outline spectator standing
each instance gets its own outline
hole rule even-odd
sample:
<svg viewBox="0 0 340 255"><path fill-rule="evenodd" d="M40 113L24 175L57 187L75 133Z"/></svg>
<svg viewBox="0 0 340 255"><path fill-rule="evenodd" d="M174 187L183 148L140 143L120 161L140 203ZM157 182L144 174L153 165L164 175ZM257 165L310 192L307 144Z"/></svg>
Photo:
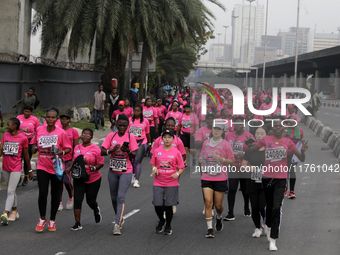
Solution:
<svg viewBox="0 0 340 255"><path fill-rule="evenodd" d="M136 103L139 99L139 91L137 87L136 89L136 83L134 83L133 82L132 87L130 90L130 99L132 108L134 108L136 104Z"/></svg>
<svg viewBox="0 0 340 255"><path fill-rule="evenodd" d="M316 120L317 118L317 111L319 111L319 108L321 104L321 101L319 95L315 89L314 88L312 99L313 116Z"/></svg>
<svg viewBox="0 0 340 255"><path fill-rule="evenodd" d="M103 113L105 100L106 100L106 95L103 91L103 85L99 84L98 89L99 90L94 93L94 115L95 127L95 131L98 131L98 117L101 121L101 125L103 128L103 130L105 130Z"/></svg>
<svg viewBox="0 0 340 255"><path fill-rule="evenodd" d="M108 99L107 108L107 113L109 117L111 124L112 122L112 115L115 110L118 110L119 95L117 93L117 89L115 88L113 88L112 93L109 97Z"/></svg>
<svg viewBox="0 0 340 255"><path fill-rule="evenodd" d="M34 87L31 87L27 93L24 93L24 97L20 100L17 103L16 101L15 107L18 106L18 115L24 114L24 108L26 105L30 105L34 107L36 100L36 96L34 95L35 89Z"/></svg>

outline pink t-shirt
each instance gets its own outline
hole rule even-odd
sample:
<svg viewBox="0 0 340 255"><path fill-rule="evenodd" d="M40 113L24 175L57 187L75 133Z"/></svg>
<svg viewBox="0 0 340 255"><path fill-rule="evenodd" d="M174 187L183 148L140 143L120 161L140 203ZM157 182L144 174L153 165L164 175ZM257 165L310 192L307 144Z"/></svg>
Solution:
<svg viewBox="0 0 340 255"><path fill-rule="evenodd" d="M81 144L80 144L76 146L74 150L73 161L80 155L83 155L85 163L86 172L88 173L89 177L89 181L85 182L86 183L92 183L96 181L101 178L101 174L99 170L94 171L90 171L90 166L95 166L98 164L104 164L104 158L101 154L101 149L97 146L94 144L88 145L90 146L85 147Z"/></svg>
<svg viewBox="0 0 340 255"><path fill-rule="evenodd" d="M175 130L176 132L179 121L182 116L182 113L177 110L176 112L172 111L169 111L166 116L165 119L169 119L167 118L172 117L174 118L176 122L175 126Z"/></svg>
<svg viewBox="0 0 340 255"><path fill-rule="evenodd" d="M228 173L226 168L225 167L229 165L227 164L222 162L218 162L214 159L213 155L218 155L226 159L230 159L234 160L233 150L232 150L231 146L226 140L222 140L222 142L214 147L211 147L210 144L211 139L209 139L204 142L201 150L200 157L206 157L207 166L203 167L205 171L202 171L202 175L201 179L203 180L210 181L224 181L228 179ZM218 175L211 175L207 173L207 168L205 167L213 166L217 167L215 166L218 165L221 169Z"/></svg>
<svg viewBox="0 0 340 255"><path fill-rule="evenodd" d="M299 122L299 118L297 114L295 113L290 114L288 113L285 117L288 119L289 116L294 116L295 117L297 122Z"/></svg>
<svg viewBox="0 0 340 255"><path fill-rule="evenodd" d="M73 156L73 149L74 141L75 139L79 139L80 138L77 130L72 128L68 128L70 129L66 130L66 133L69 139L70 143L72 147L71 152L61 157L65 160L63 161L67 161L72 160Z"/></svg>
<svg viewBox="0 0 340 255"><path fill-rule="evenodd" d="M287 170L285 171L283 167L287 166L287 155L292 154L294 149L296 148L295 144L288 138L284 137L282 139L278 139L273 136L266 136L256 143L259 148L265 147L265 161L264 165L267 169L263 168L262 175L269 178L283 179L287 179Z"/></svg>
<svg viewBox="0 0 340 255"><path fill-rule="evenodd" d="M156 109L153 107L152 106L148 108L144 106L143 109L143 116L147 119L148 119L150 126L150 127L154 127L155 126L154 119L154 118L158 119L158 113L157 109Z"/></svg>
<svg viewBox="0 0 340 255"><path fill-rule="evenodd" d="M277 107L273 114L275 116L281 116L281 112L282 112L281 108Z"/></svg>
<svg viewBox="0 0 340 255"><path fill-rule="evenodd" d="M12 136L9 132L5 132L1 140L1 144L3 145L3 165L2 167L4 171L13 172L21 172L22 168L22 154L23 148L28 148L28 139L24 135L19 133L18 135L14 136Z"/></svg>
<svg viewBox="0 0 340 255"><path fill-rule="evenodd" d="M112 119L116 119L114 120L117 121L119 116L119 115L124 114L128 117L131 117L131 112L127 109L124 108L123 112L122 113L119 109L114 111L112 115Z"/></svg>
<svg viewBox="0 0 340 255"><path fill-rule="evenodd" d="M26 138L30 140L30 143L28 144L33 144L33 139L32 139L36 132L36 130L40 125L39 121L37 117L31 115L27 120L24 116L25 115L21 115L17 116L17 118L20 122L20 128L19 132L25 136L26 136Z"/></svg>
<svg viewBox="0 0 340 255"><path fill-rule="evenodd" d="M237 137L236 132L235 130L234 132L230 132L226 134L226 138L225 138L230 144L232 148L234 155L235 155L241 152L245 152L247 148L247 145L244 144L244 141L251 137L254 138L254 136L250 133L246 131L243 132L243 134ZM236 166L236 169L239 170L242 163L242 158L240 159L235 159L235 162L234 166Z"/></svg>
<svg viewBox="0 0 340 255"><path fill-rule="evenodd" d="M62 130L62 125L60 119L57 119L56 124L55 122L55 126L61 128ZM46 128L47 124L46 119L43 124L43 126L45 126Z"/></svg>
<svg viewBox="0 0 340 255"><path fill-rule="evenodd" d="M271 108L272 107L272 103L266 104L267 103L263 103L262 105L261 103L260 110L267 110Z"/></svg>
<svg viewBox="0 0 340 255"><path fill-rule="evenodd" d="M180 151L181 155L185 155L186 153L184 146L184 145L181 139L176 136L175 135L174 140L172 144L172 147L175 148ZM162 146L164 146L164 141L163 143L162 138L161 136L156 139L150 152L152 153L150 154L154 154L155 150Z"/></svg>
<svg viewBox="0 0 340 255"><path fill-rule="evenodd" d="M119 149L112 153L111 152L110 161L110 170L114 172L119 174L130 173L132 172L132 165L130 159L129 154ZM115 132L108 134L101 146L107 150L114 148L114 146L118 144L122 146L124 142L129 142L129 148L131 152L135 151L139 148L135 137L127 132L121 137L119 137L118 132Z"/></svg>
<svg viewBox="0 0 340 255"><path fill-rule="evenodd" d="M155 107L159 110L160 110L161 114L163 117L164 119L165 117L167 112L167 108L163 105Z"/></svg>
<svg viewBox="0 0 340 255"><path fill-rule="evenodd" d="M181 125L182 125L181 132L185 132L187 133L194 134L195 132L195 125L198 125L199 123L197 116L193 113L192 113L188 116L185 112L179 120L178 124Z"/></svg>
<svg viewBox="0 0 340 255"><path fill-rule="evenodd" d="M211 133L212 130L211 130L206 126L199 128L196 135L195 140L196 141L202 141L206 139L209 139L209 137Z"/></svg>
<svg viewBox="0 0 340 255"><path fill-rule="evenodd" d="M178 179L174 179L171 175L176 173L177 169L181 169L185 167L182 157L181 153L177 149L173 148L167 151L161 146L155 150L155 152L152 156L150 163L153 165L155 165L158 170L158 175L155 175L153 185L156 186L166 187L179 186Z"/></svg>
<svg viewBox="0 0 340 255"><path fill-rule="evenodd" d="M127 107L129 108L123 108L129 112L130 116L126 115L129 117L132 117L134 115L134 111L132 107Z"/></svg>
<svg viewBox="0 0 340 255"><path fill-rule="evenodd" d="M65 131L59 127L55 127L55 130L50 133L47 132L47 126L41 126L37 128L37 135L33 139L33 144L37 144L38 150L39 152L37 165L37 169L46 171L51 174L55 174L55 173L52 161L52 157L55 156L50 152L53 144L61 150L65 150L67 148L73 149L73 145L71 145L68 137Z"/></svg>
<svg viewBox="0 0 340 255"><path fill-rule="evenodd" d="M135 119L134 123L132 120L132 118L130 118L129 121L129 133L135 136L136 141L143 140L142 144L148 143L147 142L146 134L149 134L150 132L149 121L145 118L144 118L142 123L141 124L140 119Z"/></svg>

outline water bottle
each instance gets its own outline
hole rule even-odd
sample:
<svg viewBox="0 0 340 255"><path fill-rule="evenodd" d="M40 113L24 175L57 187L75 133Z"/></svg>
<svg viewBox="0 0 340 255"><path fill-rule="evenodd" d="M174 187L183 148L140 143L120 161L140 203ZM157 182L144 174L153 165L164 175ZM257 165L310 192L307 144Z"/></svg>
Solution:
<svg viewBox="0 0 340 255"><path fill-rule="evenodd" d="M61 180L63 176L63 163L61 159L57 154L54 159L51 161L53 161L53 165L55 173L59 180Z"/></svg>
<svg viewBox="0 0 340 255"><path fill-rule="evenodd" d="M202 157L204 161L204 165L206 165L207 161L205 153L205 151L202 151Z"/></svg>

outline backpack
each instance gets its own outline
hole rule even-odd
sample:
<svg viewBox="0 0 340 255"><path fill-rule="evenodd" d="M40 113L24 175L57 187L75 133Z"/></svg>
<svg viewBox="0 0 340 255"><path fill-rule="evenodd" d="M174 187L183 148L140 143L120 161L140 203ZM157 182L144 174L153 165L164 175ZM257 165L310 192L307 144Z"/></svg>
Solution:
<svg viewBox="0 0 340 255"><path fill-rule="evenodd" d="M36 94L34 94L34 95L36 99L33 107L34 107L35 110L38 106L39 106L40 102Z"/></svg>
<svg viewBox="0 0 340 255"><path fill-rule="evenodd" d="M77 156L73 163L71 170L71 175L73 179L77 179L77 180L85 182L89 180L89 176L87 172L86 171L84 157L82 153L81 155Z"/></svg>

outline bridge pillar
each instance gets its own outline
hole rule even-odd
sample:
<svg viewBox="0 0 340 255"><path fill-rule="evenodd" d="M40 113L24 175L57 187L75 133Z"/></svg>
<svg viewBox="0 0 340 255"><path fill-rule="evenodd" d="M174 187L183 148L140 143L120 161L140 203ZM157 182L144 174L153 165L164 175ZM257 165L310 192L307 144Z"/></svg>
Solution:
<svg viewBox="0 0 340 255"><path fill-rule="evenodd" d="M276 87L278 86L276 85L275 82L276 79L274 74L272 74L271 77L271 88Z"/></svg>
<svg viewBox="0 0 340 255"><path fill-rule="evenodd" d="M315 73L315 88L317 91L317 93L320 93L320 75L321 75L319 70L316 70Z"/></svg>
<svg viewBox="0 0 340 255"><path fill-rule="evenodd" d="M284 73L283 80L283 86L286 87L287 87L288 76L287 73Z"/></svg>
<svg viewBox="0 0 340 255"><path fill-rule="evenodd" d="M249 87L255 88L254 87L253 82L254 78L253 77L249 77Z"/></svg>
<svg viewBox="0 0 340 255"><path fill-rule="evenodd" d="M3 53L29 55L30 53L30 44L29 25L31 21L31 16L32 0L3 0L1 2L0 15L1 19L0 34L0 52Z"/></svg>
<svg viewBox="0 0 340 255"><path fill-rule="evenodd" d="M301 72L300 71L299 78L299 86L300 88L304 88L305 86L305 73Z"/></svg>
<svg viewBox="0 0 340 255"><path fill-rule="evenodd" d="M340 99L340 68L336 68L338 69L335 69L335 92L336 96L335 94L335 99Z"/></svg>

